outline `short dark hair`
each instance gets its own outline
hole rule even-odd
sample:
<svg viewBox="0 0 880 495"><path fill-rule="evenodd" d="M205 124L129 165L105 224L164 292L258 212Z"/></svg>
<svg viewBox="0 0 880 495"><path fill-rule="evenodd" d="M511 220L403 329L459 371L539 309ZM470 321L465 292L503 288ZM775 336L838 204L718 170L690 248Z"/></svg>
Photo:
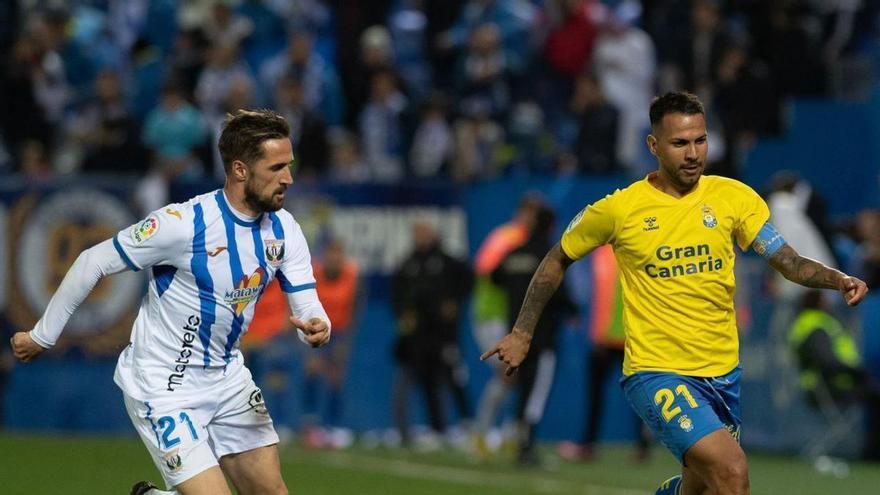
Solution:
<svg viewBox="0 0 880 495"><path fill-rule="evenodd" d="M683 91L677 92L668 92L661 96L656 97L652 100L650 108L650 122L653 129L663 120L665 115L677 113L687 115L705 114L703 105L697 96L689 92Z"/></svg>
<svg viewBox="0 0 880 495"><path fill-rule="evenodd" d="M224 169L227 174L231 173L232 162L238 160L250 164L263 157L262 143L266 140L288 138L290 134L290 126L283 117L275 111L268 109L245 110L241 109L226 115L219 141L219 147L220 155L224 165Z"/></svg>

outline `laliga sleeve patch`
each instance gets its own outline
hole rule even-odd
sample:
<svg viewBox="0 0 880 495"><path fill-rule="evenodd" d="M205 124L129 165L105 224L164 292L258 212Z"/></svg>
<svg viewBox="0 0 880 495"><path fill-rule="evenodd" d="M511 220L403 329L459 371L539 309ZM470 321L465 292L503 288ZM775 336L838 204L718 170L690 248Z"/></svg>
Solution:
<svg viewBox="0 0 880 495"><path fill-rule="evenodd" d="M580 222L584 215L587 208L586 207L580 211L570 222L567 227L565 231L566 233L569 232L574 229L576 225Z"/></svg>
<svg viewBox="0 0 880 495"><path fill-rule="evenodd" d="M141 222L131 227L131 237L134 244L137 245L141 244L156 234L159 228L159 218L155 215L151 215Z"/></svg>

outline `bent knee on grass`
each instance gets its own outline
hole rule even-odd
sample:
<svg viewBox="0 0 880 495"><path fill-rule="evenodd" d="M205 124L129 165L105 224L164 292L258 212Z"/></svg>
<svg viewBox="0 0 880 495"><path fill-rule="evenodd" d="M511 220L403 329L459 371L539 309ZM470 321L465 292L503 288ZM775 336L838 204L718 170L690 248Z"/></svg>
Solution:
<svg viewBox="0 0 880 495"><path fill-rule="evenodd" d="M688 467L684 470L685 478L683 495L707 495L711 494L740 495L749 495L748 463L745 454L734 438L725 429L720 429L702 438L687 451L685 458Z"/></svg>

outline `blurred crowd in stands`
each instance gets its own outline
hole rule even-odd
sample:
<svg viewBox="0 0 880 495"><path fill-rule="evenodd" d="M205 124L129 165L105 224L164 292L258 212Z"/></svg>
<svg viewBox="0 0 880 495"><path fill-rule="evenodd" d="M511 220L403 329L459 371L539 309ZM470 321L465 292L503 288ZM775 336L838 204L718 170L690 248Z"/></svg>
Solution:
<svg viewBox="0 0 880 495"><path fill-rule="evenodd" d="M242 107L269 106L284 114L292 124L300 180L329 180L347 183L395 183L405 179L424 178L469 182L510 174L621 173L635 178L654 166L643 144L650 98L659 92L687 87L707 102L713 141L710 172L736 177L739 159L758 137L779 133L784 128L783 105L789 96L820 95L847 98L865 97L872 83L872 61L879 53L875 21L880 2L871 0L430 0L16 0L0 5L0 172L19 172L33 181L78 171L124 173L146 177L143 196L151 199L170 180L224 176L213 145L226 111Z"/></svg>

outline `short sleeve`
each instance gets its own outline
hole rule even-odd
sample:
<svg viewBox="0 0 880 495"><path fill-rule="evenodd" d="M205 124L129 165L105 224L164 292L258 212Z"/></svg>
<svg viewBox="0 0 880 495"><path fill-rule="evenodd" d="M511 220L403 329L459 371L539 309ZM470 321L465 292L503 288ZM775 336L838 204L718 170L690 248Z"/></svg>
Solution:
<svg viewBox="0 0 880 495"><path fill-rule="evenodd" d="M291 293L309 289L314 289L316 286L309 249L301 227L291 218L283 220L285 234L285 253L277 274L282 290L287 293Z"/></svg>
<svg viewBox="0 0 880 495"><path fill-rule="evenodd" d="M618 214L616 206L618 192L587 206L572 219L562 236L560 244L565 254L575 260L582 258L598 247L612 241L615 234L618 222Z"/></svg>
<svg viewBox="0 0 880 495"><path fill-rule="evenodd" d="M193 230L193 224L186 219L183 211L171 207L167 207L153 212L144 219L120 231L113 239L114 248L130 270L136 271L156 265L169 262L183 251L192 238Z"/></svg>
<svg viewBox="0 0 880 495"><path fill-rule="evenodd" d="M742 188L738 193L734 199L736 207L738 207L738 215L734 232L737 243L742 250L745 252L752 243L765 223L770 219L770 212L768 207L764 200L752 189L746 185L742 184Z"/></svg>

